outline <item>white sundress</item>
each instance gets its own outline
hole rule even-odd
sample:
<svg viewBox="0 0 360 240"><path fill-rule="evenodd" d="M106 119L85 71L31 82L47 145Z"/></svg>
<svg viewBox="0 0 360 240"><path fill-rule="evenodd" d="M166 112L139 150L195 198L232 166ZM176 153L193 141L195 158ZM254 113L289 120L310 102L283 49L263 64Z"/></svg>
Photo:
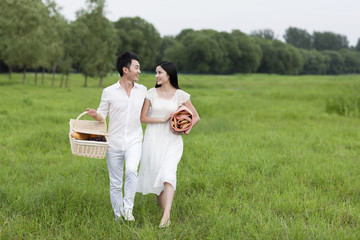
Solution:
<svg viewBox="0 0 360 240"><path fill-rule="evenodd" d="M176 135L171 132L169 120L165 123L147 124L144 137L140 167L137 183L137 192L144 194L154 193L158 195L164 190L164 183L167 182L171 184L176 190L176 176L177 166L182 156L183 148L183 141L181 135ZM157 118L162 118L174 112L182 105L190 99L190 95L179 88L171 99L166 99L159 97L155 88L152 88L147 91L146 97L151 103L150 117Z"/></svg>

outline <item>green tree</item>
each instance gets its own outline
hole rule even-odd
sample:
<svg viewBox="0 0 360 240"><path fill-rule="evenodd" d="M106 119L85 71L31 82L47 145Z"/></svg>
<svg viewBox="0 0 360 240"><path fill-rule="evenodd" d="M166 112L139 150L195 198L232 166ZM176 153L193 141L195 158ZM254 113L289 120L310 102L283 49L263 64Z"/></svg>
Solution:
<svg viewBox="0 0 360 240"><path fill-rule="evenodd" d="M183 29L174 39L174 41L168 43L164 52L164 58L174 62L174 64L176 64L178 71L183 72L193 72L190 70L186 70L186 68L188 64L189 54L190 54L187 48L184 43L184 39L188 34L192 34L196 32L192 29Z"/></svg>
<svg viewBox="0 0 360 240"><path fill-rule="evenodd" d="M347 37L339 34L337 34L330 32L316 32L316 30L313 34L313 45L315 49L320 50L338 50L344 48L348 48L348 42Z"/></svg>
<svg viewBox="0 0 360 240"><path fill-rule="evenodd" d="M219 59L222 58L221 48L215 39L209 36L209 32L203 30L201 31L192 31L181 37L180 41L185 47L187 56L187 60L184 64L184 72L207 73L218 73L217 69L214 67Z"/></svg>
<svg viewBox="0 0 360 240"><path fill-rule="evenodd" d="M157 52L156 57L156 63L158 63L164 60L166 50L171 46L175 44L178 41L172 36L165 36L161 38L160 41Z"/></svg>
<svg viewBox="0 0 360 240"><path fill-rule="evenodd" d="M234 64L241 60L242 53L237 44L233 43L236 42L236 38L231 34L226 32L214 32L209 36L212 38L216 40L219 46L220 53L218 54L219 56L214 63L214 64L215 65L211 67L213 68L215 73L222 73L220 74L229 73L233 73L237 70Z"/></svg>
<svg viewBox="0 0 360 240"><path fill-rule="evenodd" d="M360 38L359 38L355 47L355 50L360 52Z"/></svg>
<svg viewBox="0 0 360 240"><path fill-rule="evenodd" d="M360 52L353 51L348 49L342 49L339 51L340 55L344 58L344 63L345 65L342 73L360 73Z"/></svg>
<svg viewBox="0 0 360 240"><path fill-rule="evenodd" d="M308 49L308 50L312 48L312 36L306 30L300 29L293 27L289 27L286 31L283 37L285 38L286 43L290 44L298 48Z"/></svg>
<svg viewBox="0 0 360 240"><path fill-rule="evenodd" d="M85 88L87 85L88 69L86 68L87 60L86 58L87 52L91 47L88 41L85 41L85 39L89 39L91 36L91 32L82 16L79 15L84 13L79 13L78 18L74 22L70 23L69 30L70 34L69 35L69 41L65 49L70 55L73 63L72 66L75 70L82 73L85 77L84 86Z"/></svg>
<svg viewBox="0 0 360 240"><path fill-rule="evenodd" d="M273 30L269 29L262 29L260 30L255 30L250 33L251 36L264 39L271 40L275 40L275 32L274 34Z"/></svg>
<svg viewBox="0 0 360 240"><path fill-rule="evenodd" d="M117 55L124 51L130 51L134 52L139 56L141 63L142 69L146 70L150 70L155 66L157 57L158 57L157 53L161 39L160 35L153 25L144 20L139 17L135 17L133 18L121 18L114 23L119 44L116 53Z"/></svg>
<svg viewBox="0 0 360 240"><path fill-rule="evenodd" d="M172 61L176 66L178 71L182 71L187 60L186 48L185 47L181 42L174 37L170 36L166 36L162 38L162 39L159 47L157 59L157 63L158 63L164 60Z"/></svg>
<svg viewBox="0 0 360 240"><path fill-rule="evenodd" d="M47 0L47 7L50 12L49 13L48 19L44 24L46 39L45 37L46 45L44 46L45 50L44 65L43 67L48 66L49 70L51 70L52 74L52 80L51 85L54 86L55 76L58 66L63 58L65 45L64 47L64 40L65 32L68 26L68 24L64 18L59 14L57 6L55 2L51 0Z"/></svg>
<svg viewBox="0 0 360 240"><path fill-rule="evenodd" d="M232 62L230 57L234 55L239 55L241 54L237 46L237 45L232 44L234 41L233 36L226 32L218 32L214 30L202 30L192 33L198 36L206 36L207 41L210 47L209 52L211 54L211 58L207 58L208 60L207 64L209 67L209 72L218 74L223 73L229 73L232 67ZM192 46L191 43L189 46L193 47L193 49L189 49L189 53L190 59L194 53L196 46Z"/></svg>
<svg viewBox="0 0 360 240"><path fill-rule="evenodd" d="M330 57L316 50L309 50L301 49L300 52L302 54L303 62L303 67L300 73L303 74L326 74L328 68L331 60Z"/></svg>
<svg viewBox="0 0 360 240"><path fill-rule="evenodd" d="M70 25L66 25L66 27L64 30L64 37L63 35L64 43L63 53L62 57L59 62L59 67L62 74L62 79L60 85L61 88L63 84L63 79L64 75L66 76L65 87L66 88L68 87L69 75L70 71L74 69L72 68L73 60L73 56L71 47L72 45L71 31Z"/></svg>
<svg viewBox="0 0 360 240"><path fill-rule="evenodd" d="M84 87L87 87L87 76L95 77L99 77L99 87L102 87L104 77L114 68L116 45L115 39L116 40L115 30L112 23L104 16L104 0L87 0L88 6L87 11L82 11L78 12L78 17L74 24L72 24L70 32L74 34L72 37L74 41L70 49L81 48L73 55L74 63L78 66L85 77Z"/></svg>
<svg viewBox="0 0 360 240"><path fill-rule="evenodd" d="M263 55L262 56L262 60L260 65L258 71L264 73L290 74L297 74L301 71L303 63L302 61L302 57L298 49L290 45L284 43L280 41L276 40L273 41L264 39L257 39L261 47Z"/></svg>
<svg viewBox="0 0 360 240"><path fill-rule="evenodd" d="M325 51L322 52L322 53L330 58L330 61L329 66L327 70L327 74L336 74L334 75L345 73L345 58L341 55L339 51L327 50Z"/></svg>
<svg viewBox="0 0 360 240"><path fill-rule="evenodd" d="M31 68L34 69L40 64L41 52L43 45L43 40L45 37L42 23L47 20L44 17L44 13L48 11L45 5L39 0L28 1L24 0L19 0L15 1L9 0L4 0L2 3L0 13L0 34L1 38L0 45L1 56L2 58L9 68L9 77L11 80L11 74L13 67L23 68L23 83L25 83L27 69Z"/></svg>
<svg viewBox="0 0 360 240"><path fill-rule="evenodd" d="M182 42L184 38L185 37L189 34L191 34L195 32L195 30L191 29L184 29L176 36L176 40L177 40L181 42Z"/></svg>
<svg viewBox="0 0 360 240"><path fill-rule="evenodd" d="M187 63L188 56L186 47L179 41L177 40L175 40L171 45L166 48L164 52L163 59L166 60L172 61L176 66L178 71L181 72L183 72Z"/></svg>
<svg viewBox="0 0 360 240"><path fill-rule="evenodd" d="M171 59L178 67L179 71L202 73L217 73L222 74L242 72L255 72L260 64L261 56L261 49L254 39L239 31L233 31L231 34L226 32L219 32L212 30L205 30L195 31L192 29L184 29L174 38L168 39L163 51L164 51L166 59Z"/></svg>
<svg viewBox="0 0 360 240"><path fill-rule="evenodd" d="M256 71L260 65L261 60L262 56L262 52L261 48L253 37L250 37L243 33L238 30L234 30L231 34L234 38L234 42L230 44L237 45L238 51L230 55L230 58L232 62L232 71L230 72L236 73L240 72L243 73L247 73L256 72Z"/></svg>
<svg viewBox="0 0 360 240"><path fill-rule="evenodd" d="M15 28L17 22L20 22L20 19L16 15L16 8L21 6L21 2L3 1L0 8L0 56L3 62L8 66L9 72L9 79L11 79L13 68L19 66L18 61L20 58L20 53L18 50L19 41L15 41L20 34L18 33L21 31L17 31L21 26L18 27L18 29Z"/></svg>

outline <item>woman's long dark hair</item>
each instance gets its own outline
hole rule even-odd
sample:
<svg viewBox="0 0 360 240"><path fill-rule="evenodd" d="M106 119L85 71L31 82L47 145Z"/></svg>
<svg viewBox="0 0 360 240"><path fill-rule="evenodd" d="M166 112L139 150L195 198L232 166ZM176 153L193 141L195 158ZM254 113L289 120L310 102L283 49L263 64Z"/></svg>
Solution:
<svg viewBox="0 0 360 240"><path fill-rule="evenodd" d="M181 88L178 85L178 78L177 71L175 66L172 62L168 61L164 61L160 63L155 67L159 66L163 68L169 76L170 80L170 83L174 88L179 89ZM155 88L157 88L161 86L156 83Z"/></svg>

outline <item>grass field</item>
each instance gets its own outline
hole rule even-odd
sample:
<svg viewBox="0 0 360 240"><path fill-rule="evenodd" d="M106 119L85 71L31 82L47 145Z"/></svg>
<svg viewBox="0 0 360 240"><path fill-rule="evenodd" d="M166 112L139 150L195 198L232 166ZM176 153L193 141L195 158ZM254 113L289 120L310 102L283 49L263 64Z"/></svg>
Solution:
<svg viewBox="0 0 360 240"><path fill-rule="evenodd" d="M0 125L2 135L0 139L0 239L360 239L360 118L356 109L350 114L341 115L329 110L329 99L348 99L359 94L360 86L360 75L328 76L231 75L227 76L201 75L180 75L180 87L191 94L191 98L201 117L201 121L184 140L184 155L178 167L178 183L172 210L172 225L166 229L159 229L158 225L162 215L154 195L136 195L134 209L135 223L114 222L109 197L109 181L105 159L90 159L72 156L68 136L70 118L75 118L88 107L97 108L101 94L97 79L89 79L88 88L82 88L83 76L76 74L70 75L69 88L60 88L58 75L54 87L50 86L51 76L46 76L45 85L34 85L33 75L28 74L26 84L22 84L22 76L14 73L12 81L3 73L0 77ZM156 83L153 74L142 74L140 82L150 88ZM118 79L115 74L104 79L104 86L108 86Z"/></svg>

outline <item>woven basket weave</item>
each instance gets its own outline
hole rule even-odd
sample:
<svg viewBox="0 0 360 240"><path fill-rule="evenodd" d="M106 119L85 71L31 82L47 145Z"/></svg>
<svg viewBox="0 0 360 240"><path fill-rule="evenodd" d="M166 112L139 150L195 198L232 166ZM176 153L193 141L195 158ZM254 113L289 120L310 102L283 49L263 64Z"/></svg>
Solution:
<svg viewBox="0 0 360 240"><path fill-rule="evenodd" d="M105 119L101 122L88 120L81 120L79 119L88 112L83 112L75 119L70 119L70 130L69 135L71 148L73 155L77 156L81 156L91 158L96 158L101 159L105 157L108 146L107 142L92 141L86 140L79 140L71 137L71 132L77 132L90 134L101 135L105 136L106 141L107 139L107 127Z"/></svg>

